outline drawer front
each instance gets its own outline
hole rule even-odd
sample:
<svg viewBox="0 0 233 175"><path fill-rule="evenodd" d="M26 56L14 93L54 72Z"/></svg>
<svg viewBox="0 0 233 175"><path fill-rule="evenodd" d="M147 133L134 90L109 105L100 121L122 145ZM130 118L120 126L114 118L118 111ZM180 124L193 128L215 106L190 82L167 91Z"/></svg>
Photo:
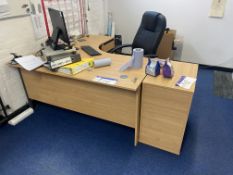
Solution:
<svg viewBox="0 0 233 175"><path fill-rule="evenodd" d="M192 99L192 94L179 91L172 89L164 88L156 86L149 85L147 84L143 84L142 96L141 115L140 128L139 141L159 148L176 154L179 154L187 121L190 107Z"/></svg>

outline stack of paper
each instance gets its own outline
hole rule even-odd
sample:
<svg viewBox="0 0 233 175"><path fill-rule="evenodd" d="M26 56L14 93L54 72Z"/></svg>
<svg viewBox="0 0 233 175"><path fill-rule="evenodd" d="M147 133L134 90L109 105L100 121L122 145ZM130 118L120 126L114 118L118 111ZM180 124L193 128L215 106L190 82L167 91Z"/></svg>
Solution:
<svg viewBox="0 0 233 175"><path fill-rule="evenodd" d="M176 84L176 85L186 89L190 89L192 85L196 80L196 78L189 77L183 76L181 76L177 83Z"/></svg>
<svg viewBox="0 0 233 175"><path fill-rule="evenodd" d="M33 70L41 66L47 62L43 61L40 57L37 57L33 55L27 55L29 56L25 56L18 58L16 58L15 61L25 69L29 71Z"/></svg>

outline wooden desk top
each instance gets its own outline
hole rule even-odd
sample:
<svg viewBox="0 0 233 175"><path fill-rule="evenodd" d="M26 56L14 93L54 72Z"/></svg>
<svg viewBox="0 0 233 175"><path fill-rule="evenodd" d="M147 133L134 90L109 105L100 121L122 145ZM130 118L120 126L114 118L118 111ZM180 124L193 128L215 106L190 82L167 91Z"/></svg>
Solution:
<svg viewBox="0 0 233 175"><path fill-rule="evenodd" d="M171 88L176 90L185 91L190 92L188 93L193 93L195 89L195 84L188 90L179 87L175 85L178 80L182 75L197 78L198 66L199 65L195 64L172 61L175 73L174 77L171 79L166 79L161 75L157 77L146 76L145 71L145 67L148 59L144 59L144 64L143 68L139 69L131 69L121 72L119 70L122 65L126 63L130 60L131 56L127 56L107 53L99 49L100 45L109 42L114 38L107 36L92 35L84 38L85 41L80 42L76 40L75 45L78 48L83 45L89 45L96 49L99 52L103 54L98 56L93 57L95 60L103 58L112 58L112 64L113 65L99 68L94 68L89 70L85 70L75 75L70 75L57 72L52 72L46 68L40 67L34 71L39 72L58 76L90 82L99 84L103 84L92 80L97 76L101 76L109 78L114 78L119 81L114 85L104 84L103 85L111 86L132 91L136 91L142 83L155 85L160 86L166 88ZM90 58L90 56L80 49L78 51L82 58ZM129 77L126 79L121 79L120 76L122 75L126 75ZM137 79L135 83L135 78Z"/></svg>
<svg viewBox="0 0 233 175"><path fill-rule="evenodd" d="M160 75L157 77L148 76L144 79L143 83L153 85L160 86L164 88L170 88L176 90L185 92L190 93L194 93L195 87L195 82L189 90L176 86L176 83L182 75L191 77L196 78L197 76L198 69L198 65L197 64L187 63L182 62L172 61L172 63L174 70L174 75L172 79L165 78L161 75Z"/></svg>
<svg viewBox="0 0 233 175"><path fill-rule="evenodd" d="M48 74L55 75L68 78L80 80L94 83L101 84L103 83L101 83L93 81L93 80L96 76L100 76L117 79L119 81L114 85L105 84L103 85L111 86L115 87L132 91L136 91L141 84L146 75L145 70L146 61L145 59L143 68L135 70L127 70L123 72L120 72L119 70L121 66L129 61L131 57L130 56L126 56L114 54L110 54L103 51L98 48L102 44L112 40L112 38L107 36L94 36L90 35L92 36L86 37L83 39L87 40L82 42L76 41L75 45L79 48L83 45L89 45L91 46L101 53L103 54L98 56L92 57L95 59L107 58L111 58L112 60L112 64L113 65L99 68L94 68L89 70L85 70L75 75L69 75L57 72L52 72L46 68L42 67L39 68L34 71ZM78 53L79 52L82 58L90 58L90 56L80 49L79 49ZM120 76L122 75L126 75L129 77L126 79L121 79ZM138 80L134 81L135 77Z"/></svg>

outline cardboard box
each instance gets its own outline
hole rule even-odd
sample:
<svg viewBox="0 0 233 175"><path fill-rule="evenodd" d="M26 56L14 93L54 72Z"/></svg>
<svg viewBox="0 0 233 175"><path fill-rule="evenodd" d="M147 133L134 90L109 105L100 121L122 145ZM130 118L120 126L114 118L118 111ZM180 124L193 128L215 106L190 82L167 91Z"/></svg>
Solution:
<svg viewBox="0 0 233 175"><path fill-rule="evenodd" d="M163 37L157 50L157 54L156 54L159 58L163 59L167 59L169 57L171 59L173 59L173 51L172 49L173 43L175 39L176 34L176 30L169 30L167 33L165 30Z"/></svg>

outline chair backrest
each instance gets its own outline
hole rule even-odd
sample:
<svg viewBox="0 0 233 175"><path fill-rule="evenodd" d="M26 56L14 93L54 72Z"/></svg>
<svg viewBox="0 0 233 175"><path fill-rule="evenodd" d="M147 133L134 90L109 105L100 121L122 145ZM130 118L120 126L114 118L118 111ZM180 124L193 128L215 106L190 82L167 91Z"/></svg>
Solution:
<svg viewBox="0 0 233 175"><path fill-rule="evenodd" d="M155 55L158 47L163 35L166 28L166 20L165 16L159 13L151 11L146 11L143 15L141 23L133 41L132 46L132 48L143 48L144 50L144 54L147 55Z"/></svg>

